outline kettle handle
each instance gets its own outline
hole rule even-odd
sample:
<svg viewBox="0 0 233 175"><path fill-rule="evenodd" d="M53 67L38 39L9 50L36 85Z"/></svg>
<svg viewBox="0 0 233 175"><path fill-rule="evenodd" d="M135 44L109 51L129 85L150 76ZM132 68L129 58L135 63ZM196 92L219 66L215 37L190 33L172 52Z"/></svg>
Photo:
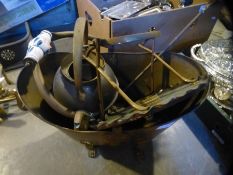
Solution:
<svg viewBox="0 0 233 175"><path fill-rule="evenodd" d="M87 22L85 18L81 17L79 17L76 21L74 29L73 44L73 64L74 82L76 87L79 94L81 94L83 89L82 88L82 60L83 50L83 46L87 44L88 40L88 33Z"/></svg>

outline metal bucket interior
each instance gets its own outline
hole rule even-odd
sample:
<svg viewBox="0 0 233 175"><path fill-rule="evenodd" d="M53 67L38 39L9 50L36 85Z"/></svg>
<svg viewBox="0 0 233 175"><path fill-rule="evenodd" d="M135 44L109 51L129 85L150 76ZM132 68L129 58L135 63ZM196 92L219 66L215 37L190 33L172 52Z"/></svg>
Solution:
<svg viewBox="0 0 233 175"><path fill-rule="evenodd" d="M17 86L19 94L23 102L30 111L36 116L44 121L61 129L73 137L81 141L88 142L98 145L115 145L132 139L137 140L151 140L159 131L160 126L174 121L182 115L192 110L202 102L209 90L209 79L207 74L203 67L189 58L184 56L172 53L168 53L163 56L165 61L169 63L173 67L181 74L188 78L198 77L203 83L199 88L192 92L185 92L183 97L179 102L171 104L164 110L157 112L155 111L152 118L142 118L133 122L128 123L121 125L122 132L115 132L114 128L101 131L78 131L73 129L73 120L69 119L54 111L45 101L40 94L36 86L35 81L32 75L33 67L25 67L20 74L18 78ZM161 64L160 62L156 61L154 65L154 77L153 82L155 88L151 89L151 72L147 71L133 86L126 91L127 95L134 100L137 100L151 94L151 91L158 94L164 90L168 91L186 84ZM150 62L151 58L151 54L129 54L117 53L111 54L103 54L106 61L111 67L116 75L120 84L120 87L124 90L128 83L132 81L133 77L139 73L144 66ZM62 60L68 53L52 53L52 55L46 56L41 60L40 65L45 81L47 88L52 91L52 85L54 76ZM123 106L127 106L123 99L118 98L117 103Z"/></svg>

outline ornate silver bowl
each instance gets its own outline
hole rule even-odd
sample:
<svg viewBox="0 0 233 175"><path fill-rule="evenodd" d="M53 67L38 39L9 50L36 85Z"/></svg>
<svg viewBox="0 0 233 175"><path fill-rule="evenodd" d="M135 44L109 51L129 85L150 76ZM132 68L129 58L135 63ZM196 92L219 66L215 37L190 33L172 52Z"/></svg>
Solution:
<svg viewBox="0 0 233 175"><path fill-rule="evenodd" d="M211 92L211 96L215 101L216 102L223 107L228 109L233 110L233 96L232 98L233 92L233 42L230 40L220 39L222 40L214 40L206 41L205 43L201 44L194 45L191 49L191 53L192 57L193 58L202 64L203 64L207 71L210 75L212 79L213 84Z"/></svg>

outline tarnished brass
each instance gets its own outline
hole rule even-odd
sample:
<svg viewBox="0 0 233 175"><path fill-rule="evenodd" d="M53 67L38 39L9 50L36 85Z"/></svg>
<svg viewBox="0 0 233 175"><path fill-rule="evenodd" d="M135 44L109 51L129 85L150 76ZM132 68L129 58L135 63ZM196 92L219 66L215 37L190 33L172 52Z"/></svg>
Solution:
<svg viewBox="0 0 233 175"><path fill-rule="evenodd" d="M132 101L124 92L115 82L113 82L109 76L103 72L103 70L99 67L97 67L96 63L91 59L90 58L85 56L84 54L83 57L84 58L95 67L96 67L97 71L104 77L117 92L126 100L129 104L130 105L134 108L140 111L146 111L150 108L148 107L146 107L138 104Z"/></svg>
<svg viewBox="0 0 233 175"><path fill-rule="evenodd" d="M173 68L162 59L158 54L154 53L151 49L147 48L141 44L138 44L139 47L143 49L152 54L153 58L154 57L152 61L146 65L144 69L139 73L138 74L126 87L125 89L127 90L128 89L145 73L149 68L153 67L154 62L157 60L158 60L165 66L170 70L177 76L185 82L192 83L190 82L194 82L198 79L197 78L189 79L186 78L179 73Z"/></svg>
<svg viewBox="0 0 233 175"><path fill-rule="evenodd" d="M171 60L171 67L175 66L180 73L185 74L189 77L199 77L199 80L195 83L186 83L171 74L167 77L169 80L168 86L162 91L165 93L160 93L158 89L161 89L163 79L160 79L164 74L161 68L162 64L161 62L155 62L154 66L156 78L155 80L155 92L159 93L149 95L145 88L147 87L143 80L151 79L147 75L138 81L132 91L139 90L142 98L139 98L136 102L141 105L146 106L155 106L153 113L144 113L134 109L128 105L121 106L116 106L116 108L111 108L112 112L108 111L106 115L106 120L99 123L96 127L85 131L75 130L73 124L73 120L63 116L52 109L41 96L36 85L35 79L32 75L33 68L29 67L25 67L20 74L18 80L18 88L20 96L27 107L31 112L41 119L59 128L72 137L86 143L90 143L94 145L114 145L133 140L139 140L146 141L151 139L160 132L159 126L175 119L186 112L190 111L194 107L200 104L205 97L208 90L209 84L208 76L203 68L187 57L181 56L173 53L171 56L165 56ZM150 54L134 55L121 54L114 56L114 59L124 59L125 62L114 61L109 65L114 68L115 62L120 63L114 71L124 73L121 75L130 81L141 67L150 62L151 56ZM52 61L48 59L43 60L40 64L45 82L47 87L51 87L52 82L51 80L54 76L56 70L59 66L61 57L55 57ZM123 70L129 70L133 63L129 64L130 60L134 60L134 68L129 73ZM116 132L110 129L117 126L121 126L122 130ZM141 124L137 127L132 127L135 123L139 122ZM108 56L109 60L113 59L110 53ZM130 98L135 97L135 95L128 94ZM184 69L181 67L185 65L188 69ZM145 119L149 116L151 116L151 120ZM53 67L48 66L52 63ZM107 128L111 128L108 130L103 130ZM31 95L34 97L32 101Z"/></svg>
<svg viewBox="0 0 233 175"><path fill-rule="evenodd" d="M177 103L181 102L184 96L188 96L192 94L199 89L205 87L206 82L204 81L197 81L197 82L184 85L175 89L168 91L166 91L160 94L154 94L146 97L137 101L137 103L141 104L145 106L150 106L149 110L150 109L154 108L152 109L158 112L165 109L165 107L169 107L170 104L174 105ZM122 124L134 121L149 115L150 110L144 111L139 111L135 109L129 107L125 109L123 109L119 108L114 110L118 112L116 112L110 116L107 116L108 120L107 121L103 121L98 124L97 127L98 130L101 130L118 126L122 125ZM185 111L187 108L189 106L194 102L195 98L192 99L194 100L190 100L190 105L186 105L188 106L183 109ZM188 91L193 92L190 94L186 92ZM173 100L175 96L176 100Z"/></svg>
<svg viewBox="0 0 233 175"><path fill-rule="evenodd" d="M156 135L166 128L160 126L173 121L183 114L190 111L201 103L208 93L209 85L209 78L204 68L188 57L173 53L166 53L160 57L155 54L143 46L141 47L148 52L140 53L106 53L104 54L100 52L101 41L98 39L92 40L90 45L83 42L84 28L82 28L82 34L78 40L76 33L74 33L75 37L71 39L70 53L61 53L56 47L56 53L52 53L47 55L36 64L25 66L19 76L17 87L21 98L28 110L41 119L57 127L72 137L78 140L86 145L89 151L89 157L96 157L95 145L115 145L130 141L137 143L141 143L149 141ZM96 94L88 99L88 103L83 103L77 100L74 101L75 105L82 104L80 108L75 109L69 105L63 106L62 102L65 101L67 96L75 96L77 89L84 87L79 70L75 79L67 78L70 67L72 60L77 58L77 64L73 61L75 65L73 70L83 69L83 65L79 62L84 62L93 68L96 73L91 79L94 86L88 86L87 90L89 94ZM142 72L144 67L150 63L151 71L146 72L126 91L121 90L134 80L135 75ZM103 107L108 99L105 97L113 94L116 94L109 104L103 111ZM97 104L97 112L90 112L89 108ZM65 93L58 94L55 88L65 89ZM75 54L71 52L73 47L73 52L80 51ZM67 81L63 84L60 84L61 81ZM77 51L74 47L78 47ZM164 70L164 66L168 68ZM61 97L58 103L59 96Z"/></svg>
<svg viewBox="0 0 233 175"><path fill-rule="evenodd" d="M184 76L179 73L173 68L162 59L158 54L154 53L153 52L153 51L148 48L147 48L141 44L139 44L139 47L143 49L152 54L155 58L153 61L153 62L157 60L158 60L171 71L182 80L185 82L189 83L193 83L193 82L197 81L197 77L196 77L192 79L185 78ZM154 63L150 63L149 66L152 66L150 65Z"/></svg>
<svg viewBox="0 0 233 175"><path fill-rule="evenodd" d="M82 18L78 18L76 24L75 23L74 33L75 33L73 37L73 65L74 83L77 89L77 91L80 95L80 96L84 96L82 86L82 59L81 59L83 51L83 45L86 44L87 44L88 37L87 24L86 20ZM83 97L79 97L81 98Z"/></svg>
<svg viewBox="0 0 233 175"><path fill-rule="evenodd" d="M45 81L41 71L41 67L38 63L34 67L33 75L37 81L36 80L36 84L38 88L40 93L45 100L54 110L63 115L70 118L74 118L77 110L83 110L87 112L95 115L99 114L99 110L101 113L102 119L104 119L104 111L116 100L117 92L116 92L109 88L109 84L103 79L101 84L100 81L101 77L97 75L92 74L88 77L89 72L87 71L94 72L90 69L85 70L85 66L83 69L83 64L82 55L88 48L83 49L83 45L87 45L88 34L87 36L86 18L79 18L76 22L74 31L73 44L72 54L64 54L60 53L47 55L47 57L56 57L56 55L60 55L62 60L53 80L52 90L53 94L47 89ZM113 72L109 66L105 62L102 70L104 71L117 82L117 80ZM100 57L98 52L95 59L100 67L104 64ZM105 105L103 105L103 100L100 106L102 108L101 112L98 104L100 103L104 95ZM103 95L100 94L101 89L103 89ZM88 64L84 63L90 68L92 66ZM97 82L97 89L96 86L96 80ZM98 99L98 93L100 97Z"/></svg>
<svg viewBox="0 0 233 175"><path fill-rule="evenodd" d="M74 129L77 130L84 131L88 130L89 126L89 118L88 114L83 111L78 111L75 113L74 122Z"/></svg>
<svg viewBox="0 0 233 175"><path fill-rule="evenodd" d="M17 105L22 109L24 109L24 106L19 96L17 91L14 89L9 88L8 86L13 84L13 82L9 79L5 73L1 64L0 65L0 105L4 103L7 103L15 100L17 101ZM0 123L3 119L1 118L7 115L7 113L4 109L0 107Z"/></svg>

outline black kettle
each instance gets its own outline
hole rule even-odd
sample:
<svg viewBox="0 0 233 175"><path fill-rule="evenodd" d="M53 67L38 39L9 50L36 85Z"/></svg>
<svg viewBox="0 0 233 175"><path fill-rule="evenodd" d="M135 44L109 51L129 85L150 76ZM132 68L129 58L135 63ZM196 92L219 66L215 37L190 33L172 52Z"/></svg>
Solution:
<svg viewBox="0 0 233 175"><path fill-rule="evenodd" d="M88 45L88 39L87 24L86 19L81 17L77 19L74 30L73 41L73 53L63 53L49 54L41 60L43 63L43 59L51 59L58 54L62 56L60 66L57 70L53 80L52 94L46 87L45 80L44 82L42 73L40 69L40 64L37 64L33 72L33 75L36 80L36 84L38 89L45 100L54 110L63 115L70 118L74 118L77 111L84 111L91 116L97 116L100 112L100 97L98 93L98 87L102 91L103 110L106 110L114 103L117 98L118 94L110 85L104 78L100 77L100 88L98 86L97 81L97 72L95 67L83 59L83 54L95 62L99 60L100 64L99 65L105 73L110 77L112 81L118 84L118 81L114 73L108 64L104 60L100 55L97 56L96 48Z"/></svg>

